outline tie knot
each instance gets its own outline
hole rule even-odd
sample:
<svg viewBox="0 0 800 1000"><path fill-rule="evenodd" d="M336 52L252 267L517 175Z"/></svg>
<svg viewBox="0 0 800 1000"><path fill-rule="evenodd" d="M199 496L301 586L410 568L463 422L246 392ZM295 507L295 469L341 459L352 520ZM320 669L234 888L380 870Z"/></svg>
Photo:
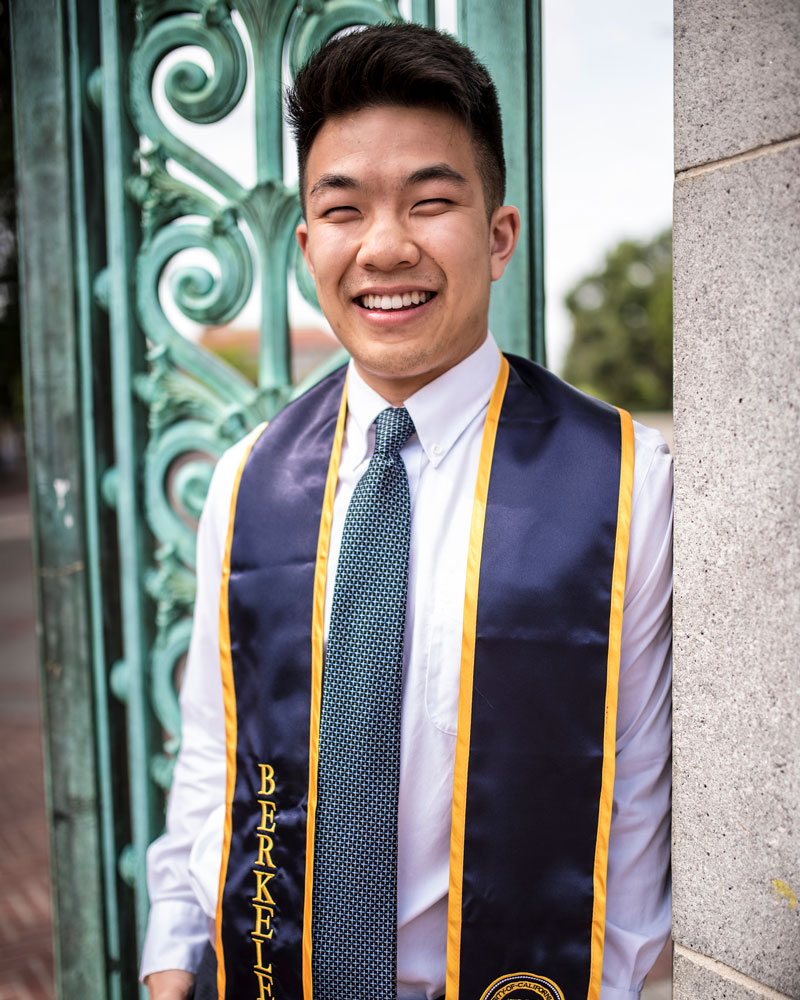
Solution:
<svg viewBox="0 0 800 1000"><path fill-rule="evenodd" d="M375 420L376 432L375 453L385 455L389 457L396 457L415 430L413 422L406 408L397 408L391 407L383 410Z"/></svg>

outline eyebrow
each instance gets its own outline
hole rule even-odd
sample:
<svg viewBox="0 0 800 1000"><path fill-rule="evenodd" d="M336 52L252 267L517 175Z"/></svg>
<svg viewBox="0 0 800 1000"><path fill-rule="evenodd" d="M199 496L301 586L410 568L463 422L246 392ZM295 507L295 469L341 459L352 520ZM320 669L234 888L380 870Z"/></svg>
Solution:
<svg viewBox="0 0 800 1000"><path fill-rule="evenodd" d="M467 179L452 167L445 163L438 163L418 169L408 176L404 184L405 187L432 180L444 180L454 182L460 185L468 185Z"/></svg>
<svg viewBox="0 0 800 1000"><path fill-rule="evenodd" d="M452 167L445 163L437 163L420 168L409 175L402 184L404 188L432 180L443 180L453 182L459 185L468 185L467 179ZM319 177L310 190L309 197L313 197L327 190L356 190L361 189L362 185L356 178L343 174L329 173Z"/></svg>
<svg viewBox="0 0 800 1000"><path fill-rule="evenodd" d="M358 189L362 186L355 178L341 174L334 174L324 174L314 183L308 195L312 197L326 190L337 189Z"/></svg>

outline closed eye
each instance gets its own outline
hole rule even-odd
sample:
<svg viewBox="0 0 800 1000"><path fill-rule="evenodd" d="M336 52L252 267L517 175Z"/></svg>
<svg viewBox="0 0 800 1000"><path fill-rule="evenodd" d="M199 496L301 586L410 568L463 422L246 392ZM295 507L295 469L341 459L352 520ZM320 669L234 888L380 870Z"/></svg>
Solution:
<svg viewBox="0 0 800 1000"><path fill-rule="evenodd" d="M338 206L334 206L326 210L322 213L322 217L333 220L338 220L348 218L359 212L354 206L344 205L340 205Z"/></svg>
<svg viewBox="0 0 800 1000"><path fill-rule="evenodd" d="M414 210L422 209L424 211L432 211L432 212L445 210L455 203L451 200L446 198L431 198L418 201L414 206Z"/></svg>

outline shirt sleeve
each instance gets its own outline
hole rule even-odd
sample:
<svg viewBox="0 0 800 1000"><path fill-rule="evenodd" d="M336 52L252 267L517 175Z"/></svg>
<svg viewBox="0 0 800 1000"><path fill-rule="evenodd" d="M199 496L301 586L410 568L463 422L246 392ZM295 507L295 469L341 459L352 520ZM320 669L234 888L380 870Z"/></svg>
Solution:
<svg viewBox="0 0 800 1000"><path fill-rule="evenodd" d="M213 921L220 850L216 849L216 865L208 862L215 854L214 850L202 852L206 862L200 872L193 871L193 849L198 843L217 842L216 828L223 821L226 780L224 709L219 658L219 600L222 566L234 481L248 438L225 452L215 469L199 524L197 543L197 585L192 634L180 695L182 725L181 744L167 805L166 832L150 846L147 855L147 880L151 905L140 970L142 981L150 973L174 968L196 972Z"/></svg>
<svg viewBox="0 0 800 1000"><path fill-rule="evenodd" d="M622 633L617 729L616 766L608 865L605 949L600 1000L620 1000L638 997L642 983L669 936L671 920L670 863L671 734L672 475L672 458L660 434L636 424L634 488Z"/></svg>

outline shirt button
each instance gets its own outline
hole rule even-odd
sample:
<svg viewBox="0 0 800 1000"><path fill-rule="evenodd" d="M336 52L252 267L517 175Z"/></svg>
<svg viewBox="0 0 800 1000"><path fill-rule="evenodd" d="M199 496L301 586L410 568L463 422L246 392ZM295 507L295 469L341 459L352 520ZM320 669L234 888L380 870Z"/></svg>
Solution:
<svg viewBox="0 0 800 1000"><path fill-rule="evenodd" d="M438 457L442 455L444 450L441 444L436 443L432 445L431 451L434 456Z"/></svg>

